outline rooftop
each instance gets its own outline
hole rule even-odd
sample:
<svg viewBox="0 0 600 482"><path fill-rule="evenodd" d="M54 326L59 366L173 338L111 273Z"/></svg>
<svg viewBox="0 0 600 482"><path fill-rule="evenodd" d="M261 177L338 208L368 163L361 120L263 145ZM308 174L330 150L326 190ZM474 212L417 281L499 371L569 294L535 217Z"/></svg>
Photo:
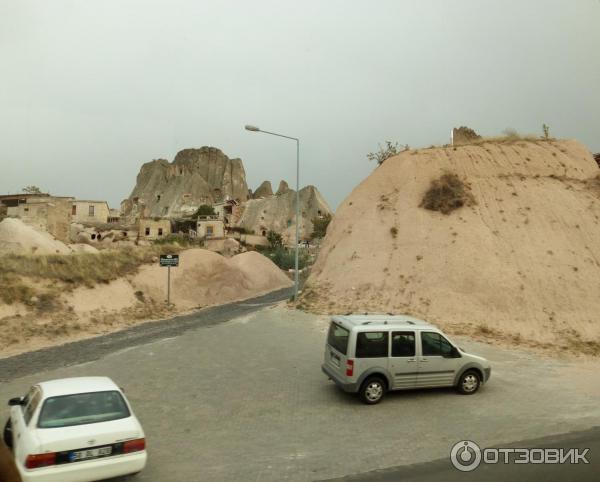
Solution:
<svg viewBox="0 0 600 482"><path fill-rule="evenodd" d="M42 382L37 384L42 390L44 398L72 394L107 391L119 390L118 386L108 377L73 377Z"/></svg>
<svg viewBox="0 0 600 482"><path fill-rule="evenodd" d="M364 325L375 328L392 325L396 326L413 327L417 326L424 327L434 327L433 325L425 321L406 315L383 314L377 313L366 313L364 314L355 314L335 315L331 317L331 320L339 323L347 327L361 326Z"/></svg>

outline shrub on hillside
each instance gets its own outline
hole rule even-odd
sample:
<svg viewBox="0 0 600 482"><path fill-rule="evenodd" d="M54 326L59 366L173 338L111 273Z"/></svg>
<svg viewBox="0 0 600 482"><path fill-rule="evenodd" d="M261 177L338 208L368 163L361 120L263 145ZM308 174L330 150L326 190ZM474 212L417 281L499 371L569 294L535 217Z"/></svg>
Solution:
<svg viewBox="0 0 600 482"><path fill-rule="evenodd" d="M325 237L326 231L329 224L332 218L331 214L326 214L326 215L316 218L312 220L313 227L313 231L311 237L313 239L321 238Z"/></svg>
<svg viewBox="0 0 600 482"><path fill-rule="evenodd" d="M272 230L269 230L266 237L271 249L275 249L283 246L283 240L282 235Z"/></svg>
<svg viewBox="0 0 600 482"><path fill-rule="evenodd" d="M465 205L470 205L475 203L474 199L467 186L455 173L445 173L439 178L432 181L430 187L425 194L420 206L426 209L441 212L447 215Z"/></svg>
<svg viewBox="0 0 600 482"><path fill-rule="evenodd" d="M397 142L393 143L389 141L386 141L386 147L379 146L379 150L375 152L368 153L367 156L368 160L376 160L378 165L380 165L389 158L399 154L401 151ZM409 146L405 146L405 150L407 150Z"/></svg>

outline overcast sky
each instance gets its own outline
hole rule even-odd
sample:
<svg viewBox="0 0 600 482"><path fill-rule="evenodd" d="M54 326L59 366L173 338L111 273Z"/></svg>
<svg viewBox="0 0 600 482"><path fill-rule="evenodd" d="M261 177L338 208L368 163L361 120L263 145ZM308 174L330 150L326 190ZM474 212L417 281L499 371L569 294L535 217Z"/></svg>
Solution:
<svg viewBox="0 0 600 482"><path fill-rule="evenodd" d="M249 186L255 189L262 180L295 182L295 147L291 141L242 130L246 123L301 138L301 184L315 184L334 208L376 166L364 156L388 139L415 147L447 142L452 126L467 125L486 135L495 135L510 127L524 133L541 134L542 122L551 125L551 135L582 140L593 152L600 151L600 0L371 0L365 1L203 0L0 0L0 193L15 192L32 183L54 194L106 200L114 207L131 193L141 164L156 158L172 159L179 149L212 145L244 161Z"/></svg>

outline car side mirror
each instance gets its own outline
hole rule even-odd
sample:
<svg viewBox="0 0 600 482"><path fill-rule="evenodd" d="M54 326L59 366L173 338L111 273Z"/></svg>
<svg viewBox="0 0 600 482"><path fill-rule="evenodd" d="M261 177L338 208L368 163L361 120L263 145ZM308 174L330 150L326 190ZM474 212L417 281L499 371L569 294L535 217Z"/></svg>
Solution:
<svg viewBox="0 0 600 482"><path fill-rule="evenodd" d="M25 400L21 397L14 397L9 400L8 403L9 406L16 406L23 405L24 401Z"/></svg>

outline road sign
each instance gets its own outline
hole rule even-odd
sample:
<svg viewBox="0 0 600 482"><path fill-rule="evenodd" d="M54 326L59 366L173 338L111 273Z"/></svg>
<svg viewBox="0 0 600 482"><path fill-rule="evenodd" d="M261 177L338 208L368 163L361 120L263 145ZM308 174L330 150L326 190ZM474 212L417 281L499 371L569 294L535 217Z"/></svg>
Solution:
<svg viewBox="0 0 600 482"><path fill-rule="evenodd" d="M166 255L160 255L159 263L161 267L165 266L168 268L167 291L167 305L171 306L170 305L170 271L171 267L179 267L179 255L168 254Z"/></svg>
<svg viewBox="0 0 600 482"><path fill-rule="evenodd" d="M179 264L179 255L175 255L170 254L166 255L160 255L160 266L165 267L163 266L170 267L177 267Z"/></svg>

